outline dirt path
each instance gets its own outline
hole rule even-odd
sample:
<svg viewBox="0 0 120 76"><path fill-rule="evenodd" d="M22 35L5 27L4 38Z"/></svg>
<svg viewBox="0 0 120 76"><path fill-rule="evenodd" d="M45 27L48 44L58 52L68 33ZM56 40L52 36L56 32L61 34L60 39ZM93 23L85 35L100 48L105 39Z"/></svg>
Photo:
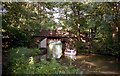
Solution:
<svg viewBox="0 0 120 76"><path fill-rule="evenodd" d="M100 55L94 54L90 54L86 55L84 54L80 54L76 56L76 60L74 61L72 61L72 65L74 65L71 67L76 68L80 68L80 71L81 69L84 73L85 74L120 74L120 64L115 57ZM61 64L66 63L68 66L70 61L68 58L62 57L61 60L60 64L61 62Z"/></svg>

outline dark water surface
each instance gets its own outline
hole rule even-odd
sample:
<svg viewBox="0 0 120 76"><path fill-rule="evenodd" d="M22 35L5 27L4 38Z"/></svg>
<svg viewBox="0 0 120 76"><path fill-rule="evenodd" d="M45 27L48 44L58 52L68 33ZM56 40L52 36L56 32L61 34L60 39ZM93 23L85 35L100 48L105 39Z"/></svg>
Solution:
<svg viewBox="0 0 120 76"><path fill-rule="evenodd" d="M88 55L84 54L80 54L76 56L76 60L74 62L72 59L72 67L75 68L80 68L81 72L82 70L84 74L120 74L120 62L118 62L117 58L116 58L112 56L108 56L95 54L86 54ZM63 56L60 60L61 65L62 64L66 63L66 65L69 65L70 64L70 60L68 58L64 57Z"/></svg>

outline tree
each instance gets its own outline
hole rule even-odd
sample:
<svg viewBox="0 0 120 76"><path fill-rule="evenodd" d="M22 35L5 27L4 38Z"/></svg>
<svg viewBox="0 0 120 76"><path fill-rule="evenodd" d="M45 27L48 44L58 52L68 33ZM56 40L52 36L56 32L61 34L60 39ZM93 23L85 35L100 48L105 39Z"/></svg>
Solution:
<svg viewBox="0 0 120 76"><path fill-rule="evenodd" d="M44 29L47 25L47 27L49 30L51 26L49 26L50 24L47 23L51 23L51 25L56 25L55 24L55 22L49 18L47 14L51 13L46 11L47 8L50 9L51 9L54 7L49 4L51 3L41 3L41 7L38 6L39 3L33 2L35 3L19 2L20 3L14 2L3 2L2 4L3 8L7 10L8 12L5 14L3 14L3 19L2 21L3 25L2 23L3 27L2 30L4 30L3 33L4 36L8 35L10 38L9 42L8 40L9 46L25 46L27 45L28 47L31 41L31 37L36 34L39 34L42 28Z"/></svg>

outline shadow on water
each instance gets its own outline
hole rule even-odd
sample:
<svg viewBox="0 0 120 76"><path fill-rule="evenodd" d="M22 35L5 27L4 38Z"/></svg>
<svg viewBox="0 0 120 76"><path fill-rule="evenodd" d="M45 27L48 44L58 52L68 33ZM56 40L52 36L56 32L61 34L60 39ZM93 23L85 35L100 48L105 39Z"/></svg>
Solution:
<svg viewBox="0 0 120 76"><path fill-rule="evenodd" d="M84 54L80 54L76 56L76 60L72 61L72 67L75 68L80 68L80 70L81 70L86 74L120 74L120 62L118 62L118 61L115 57L111 56L100 55L96 54L87 54L89 55ZM69 66L70 62L70 60L68 58L64 57L63 58L62 56L60 64L61 63L62 64L66 63L65 64Z"/></svg>

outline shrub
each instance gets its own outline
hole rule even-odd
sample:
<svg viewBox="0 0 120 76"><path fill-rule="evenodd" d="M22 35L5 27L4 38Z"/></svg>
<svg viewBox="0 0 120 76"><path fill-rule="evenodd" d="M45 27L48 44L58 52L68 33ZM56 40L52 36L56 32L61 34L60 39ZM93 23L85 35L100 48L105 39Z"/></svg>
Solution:
<svg viewBox="0 0 120 76"><path fill-rule="evenodd" d="M41 59L41 63L36 63L35 61L37 57L39 54L38 49L30 49L23 47L17 47L19 48L14 48L10 50L9 49L8 64L7 62L8 66L8 74L74 74L79 72L79 69L72 69L72 68L71 66L67 67L68 66L63 66L56 62L57 61L53 58L51 61L51 62L46 61L42 60Z"/></svg>
<svg viewBox="0 0 120 76"><path fill-rule="evenodd" d="M72 67L71 66L67 67L68 66L63 66L56 62L56 61L53 57L51 61L51 62L46 61L42 60L41 59L42 63L41 64L37 64L41 66L37 68L36 74L78 74L80 70L78 69L72 69Z"/></svg>
<svg viewBox="0 0 120 76"><path fill-rule="evenodd" d="M29 49L25 47L20 47L16 48L13 48L8 51L9 53L9 57L8 58L10 59L7 59L11 61L17 58L19 58L24 55L26 59L27 58L31 56L34 56L39 55L39 49L35 48L33 49Z"/></svg>
<svg viewBox="0 0 120 76"><path fill-rule="evenodd" d="M80 42L76 42L76 49L79 53L79 50L83 50L85 47L85 43Z"/></svg>
<svg viewBox="0 0 120 76"><path fill-rule="evenodd" d="M8 51L9 53L7 63L8 66L9 64L8 68L8 72L11 73L23 73L21 72L25 73L24 72L20 70L28 69L27 68L29 61L30 57L33 57L34 56L36 60L39 59L38 58L37 56L37 59L36 58L36 56L40 55L39 54L39 49L35 48L36 49L29 49L25 47L19 47L17 48L13 48Z"/></svg>

